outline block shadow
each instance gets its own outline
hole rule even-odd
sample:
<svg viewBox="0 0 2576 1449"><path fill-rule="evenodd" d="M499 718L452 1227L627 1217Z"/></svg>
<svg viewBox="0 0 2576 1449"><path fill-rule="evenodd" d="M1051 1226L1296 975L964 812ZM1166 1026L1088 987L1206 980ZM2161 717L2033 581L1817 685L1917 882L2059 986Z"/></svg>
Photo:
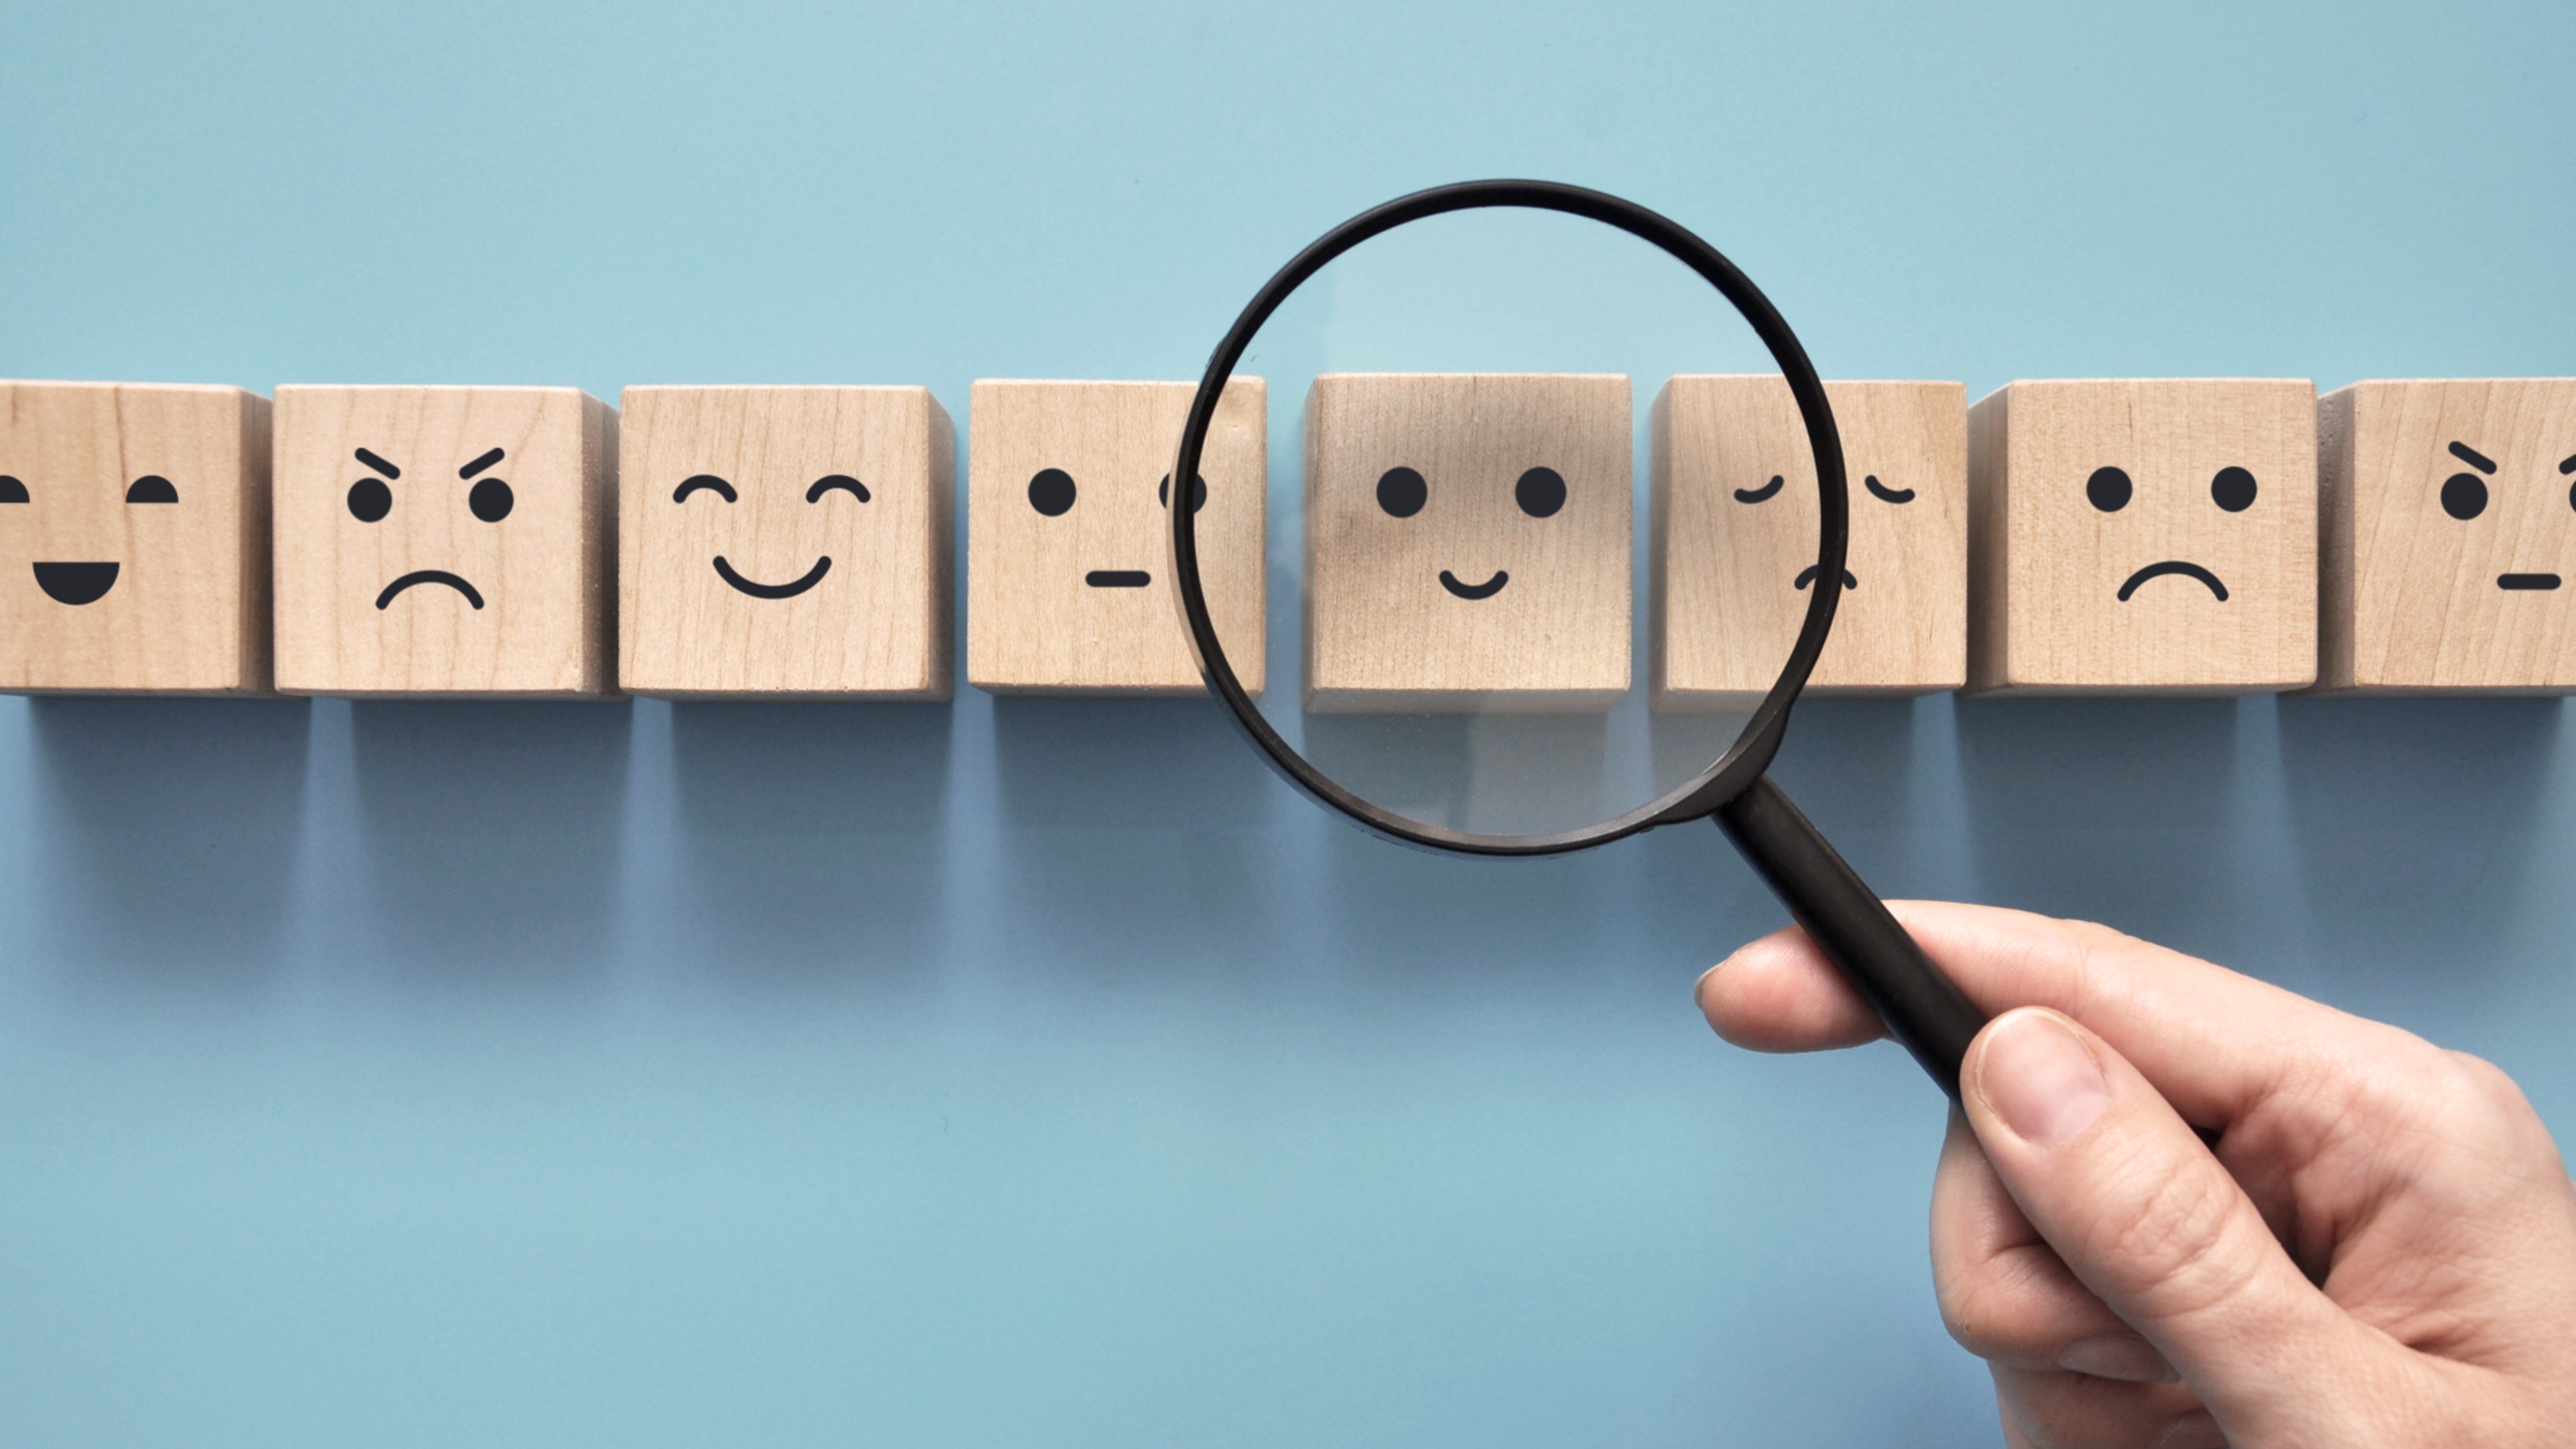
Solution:
<svg viewBox="0 0 2576 1449"><path fill-rule="evenodd" d="M251 991L274 976L282 952L303 819L311 711L304 701L62 697L29 701L41 777L65 851L47 860L43 904L55 915L66 964L119 973L139 985Z"/></svg>
<svg viewBox="0 0 2576 1449"><path fill-rule="evenodd" d="M926 981L942 912L942 826L955 712L945 704L686 702L672 705L681 881L693 928L707 934L706 953L740 986L791 990Z"/></svg>
<svg viewBox="0 0 2576 1449"><path fill-rule="evenodd" d="M2230 699L2103 698L2099 699L1961 699L1955 715L1980 898L1988 903L2095 920L2186 950L2216 950L2238 901L2227 847L2232 813L2237 701Z"/></svg>
<svg viewBox="0 0 2576 1449"><path fill-rule="evenodd" d="M2283 766L2302 879L2323 970L2460 971L2494 963L2528 881L2546 776L2563 713L2558 699L2466 698L2359 699L2283 699L2279 712Z"/></svg>
<svg viewBox="0 0 2576 1449"><path fill-rule="evenodd" d="M1916 701L1910 698L1828 698L1802 699L1795 708L1771 773L1781 786L1873 888L1887 895L1912 895L1903 846L1914 824L1912 777Z"/></svg>
<svg viewBox="0 0 2576 1449"><path fill-rule="evenodd" d="M1027 899L1010 910L1005 923L1039 933L1015 944L1023 957L1072 966L1100 982L1130 969L1204 969L1240 955L1250 932L1260 931L1270 891L1258 875L1258 839L1282 787L1215 699L1048 698L999 696L992 703L1008 887ZM1174 909L1175 891L1187 893L1189 910Z"/></svg>
<svg viewBox="0 0 2576 1449"><path fill-rule="evenodd" d="M508 980L520 985L581 990L602 981L612 933L614 880L633 713L625 704L505 701L358 701L350 708L361 835L383 935L380 946L390 960L450 983Z"/></svg>

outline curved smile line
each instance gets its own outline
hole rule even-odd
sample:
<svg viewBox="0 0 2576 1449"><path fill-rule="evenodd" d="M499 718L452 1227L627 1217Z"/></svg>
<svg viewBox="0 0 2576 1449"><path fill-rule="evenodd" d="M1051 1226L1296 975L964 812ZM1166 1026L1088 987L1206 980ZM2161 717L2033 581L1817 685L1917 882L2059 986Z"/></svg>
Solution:
<svg viewBox="0 0 2576 1449"><path fill-rule="evenodd" d="M723 556L715 556L712 561L715 572L736 591L757 598L775 600L795 597L811 589L825 576L832 563L830 556L820 556L806 574L790 583L772 585L756 583L739 574Z"/></svg>
<svg viewBox="0 0 2576 1449"><path fill-rule="evenodd" d="M1797 575L1793 586L1795 590L1805 590L1818 575L1818 566L1810 564ZM1855 589L1857 585L1856 577L1846 568L1842 575L1845 589Z"/></svg>
<svg viewBox="0 0 2576 1449"><path fill-rule="evenodd" d="M2117 592L2118 601L2125 602L2145 583L2160 576L2177 575L2193 578L2205 584L2218 601L2225 602L2229 596L2227 589L2214 573L2198 565L2184 561L2170 560L2147 565L2132 574Z"/></svg>
<svg viewBox="0 0 2576 1449"><path fill-rule="evenodd" d="M465 579L455 574L438 570L419 570L400 576L385 587L376 600L375 607L384 611L398 595L416 585L436 583L450 587L462 595L475 610L484 608L484 601L478 591Z"/></svg>
<svg viewBox="0 0 2576 1449"><path fill-rule="evenodd" d="M1439 581L1448 592L1461 599L1473 601L1491 598L1506 585L1509 577L1507 572L1498 570L1485 583L1474 585L1464 584L1451 572L1444 569L1439 574Z"/></svg>

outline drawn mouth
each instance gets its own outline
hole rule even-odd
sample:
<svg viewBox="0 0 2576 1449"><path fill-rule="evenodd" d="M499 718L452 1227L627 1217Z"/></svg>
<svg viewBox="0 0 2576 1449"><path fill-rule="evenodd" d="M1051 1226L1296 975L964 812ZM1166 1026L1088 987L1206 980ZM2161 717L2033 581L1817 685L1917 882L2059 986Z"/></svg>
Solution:
<svg viewBox="0 0 2576 1449"><path fill-rule="evenodd" d="M377 598L375 607L385 610L397 596L414 585L435 584L446 585L459 593L477 610L484 608L484 602L478 591L465 579L452 573L436 570L421 570L402 575L387 585Z"/></svg>
<svg viewBox="0 0 2576 1449"><path fill-rule="evenodd" d="M120 564L116 562L36 562L31 565L40 590L56 602L73 606L87 605L96 601L108 593L119 576Z"/></svg>
<svg viewBox="0 0 2576 1449"><path fill-rule="evenodd" d="M2554 573L2508 573L2499 576L2497 583L2499 588L2512 591L2537 590L2556 590L2562 585L2561 577Z"/></svg>
<svg viewBox="0 0 2576 1449"><path fill-rule="evenodd" d="M775 600L791 598L810 590L825 576L832 563L830 556L820 556L805 575L789 583L773 585L757 583L739 574L722 555L712 559L714 569L722 579L737 591L756 598Z"/></svg>
<svg viewBox="0 0 2576 1449"><path fill-rule="evenodd" d="M2170 560L2151 564L2140 569L2130 576L2117 592L2117 600L2126 603L2141 586L2158 577L2169 575L2189 577L2204 583L2218 601L2225 602L2229 596L2227 589L2214 573L2198 565L2184 561Z"/></svg>
<svg viewBox="0 0 2576 1449"><path fill-rule="evenodd" d="M1470 601L1487 599L1498 593L1508 582L1508 572L1497 570L1485 583L1474 585L1463 583L1451 572L1444 569L1438 574L1439 581L1448 592L1461 599Z"/></svg>
<svg viewBox="0 0 2576 1449"><path fill-rule="evenodd" d="M1797 575L1793 586L1795 590L1806 590L1818 575L1818 567L1810 564ZM1843 586L1846 590L1855 589L1857 585L1856 577L1846 568L1842 575L1844 581Z"/></svg>
<svg viewBox="0 0 2576 1449"><path fill-rule="evenodd" d="M1140 588L1150 584L1150 572L1139 570L1093 570L1086 575L1086 585L1096 588Z"/></svg>

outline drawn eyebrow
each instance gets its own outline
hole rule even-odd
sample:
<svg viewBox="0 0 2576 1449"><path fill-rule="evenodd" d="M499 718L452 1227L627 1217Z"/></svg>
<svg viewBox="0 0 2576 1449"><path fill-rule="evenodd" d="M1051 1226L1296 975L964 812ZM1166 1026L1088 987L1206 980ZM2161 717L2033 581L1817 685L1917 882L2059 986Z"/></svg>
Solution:
<svg viewBox="0 0 2576 1449"><path fill-rule="evenodd" d="M499 447L494 447L459 470L459 478L469 480L501 461L505 451Z"/></svg>
<svg viewBox="0 0 2576 1449"><path fill-rule="evenodd" d="M2558 466L2558 471L2563 475L2576 474L2576 455L2572 455L2566 459L2562 460Z"/></svg>
<svg viewBox="0 0 2576 1449"><path fill-rule="evenodd" d="M2497 465L2479 453L2460 442L2454 441L2449 444L2448 451L2454 456L2490 475L2497 473Z"/></svg>
<svg viewBox="0 0 2576 1449"><path fill-rule="evenodd" d="M365 447L360 447L355 450L354 456L360 462L392 479L399 479L402 470Z"/></svg>
<svg viewBox="0 0 2576 1449"><path fill-rule="evenodd" d="M1750 504L1763 502L1778 493L1785 485L1784 475L1774 474L1765 485L1757 489L1735 489L1733 495L1737 501Z"/></svg>

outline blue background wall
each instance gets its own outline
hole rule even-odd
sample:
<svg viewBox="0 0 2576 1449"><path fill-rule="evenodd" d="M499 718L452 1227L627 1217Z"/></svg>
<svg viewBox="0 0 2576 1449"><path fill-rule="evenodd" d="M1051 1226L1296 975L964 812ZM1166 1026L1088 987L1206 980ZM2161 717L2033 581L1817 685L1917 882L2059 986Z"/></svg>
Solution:
<svg viewBox="0 0 2576 1449"><path fill-rule="evenodd" d="M995 702L971 691L945 708L0 702L0 1440L214 1445L1990 1443L1990 1399L1932 1311L1920 1227L1940 1105L1892 1048L1809 1062L1743 1057L1708 1038L1686 995L1698 970L1781 915L1706 829L1539 865L1445 862L1369 842L1273 787L1203 704ZM1323 225L1397 190L1478 173L1551 174L1633 194L1705 230L1765 283L1830 376L2302 375L2317 378L2576 373L2568 7L2012 6L1945 18L1893 6L1030 8L487 5L400 8L25 6L0 15L0 375L243 382L928 382L959 415L972 376L1187 376L1256 279ZM2576 1128L2576 768L2556 702L1952 702L1806 710L1785 773L1878 885L2104 918L2499 1059L2565 1135Z"/></svg>

